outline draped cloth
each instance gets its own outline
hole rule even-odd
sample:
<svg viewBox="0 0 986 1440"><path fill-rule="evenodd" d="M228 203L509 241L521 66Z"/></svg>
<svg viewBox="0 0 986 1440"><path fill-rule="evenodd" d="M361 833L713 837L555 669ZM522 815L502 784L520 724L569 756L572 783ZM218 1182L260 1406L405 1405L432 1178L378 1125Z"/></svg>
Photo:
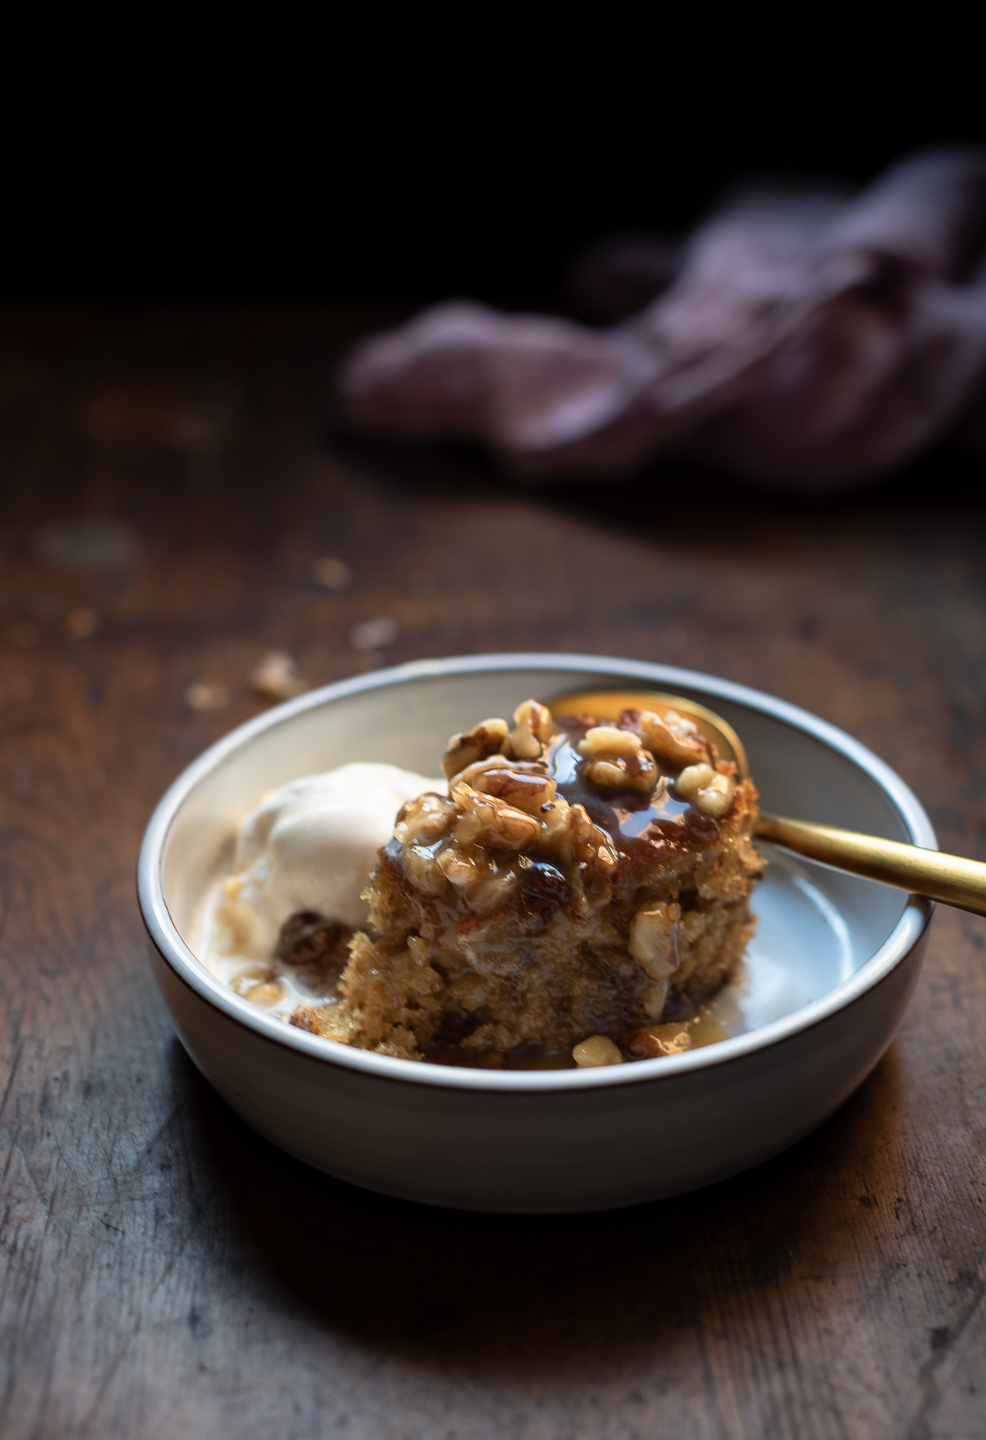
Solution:
<svg viewBox="0 0 986 1440"><path fill-rule="evenodd" d="M906 157L856 196L829 187L749 188L734 193L683 245L671 283L638 313L604 329L554 317L503 314L471 302L454 302L432 307L406 325L361 341L346 358L336 383L348 422L367 431L417 438L464 438L485 443L513 470L535 477L629 471L664 453L761 481L810 491L847 486L889 471L953 431L986 452L986 150L952 147Z"/></svg>

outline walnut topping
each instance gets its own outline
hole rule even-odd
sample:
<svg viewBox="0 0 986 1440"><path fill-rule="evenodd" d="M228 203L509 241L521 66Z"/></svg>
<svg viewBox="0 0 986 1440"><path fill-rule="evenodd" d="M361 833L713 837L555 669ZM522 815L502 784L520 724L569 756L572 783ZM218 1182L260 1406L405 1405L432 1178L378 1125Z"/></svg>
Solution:
<svg viewBox="0 0 986 1440"><path fill-rule="evenodd" d="M394 835L402 844L425 847L430 846L448 834L455 819L456 811L454 804L432 792L427 792L416 799L405 803L398 814L394 829Z"/></svg>
<svg viewBox="0 0 986 1440"><path fill-rule="evenodd" d="M502 764L488 768L476 766L470 782L475 790L494 797L531 815L536 815L543 805L555 799L556 781L537 771L506 766Z"/></svg>
<svg viewBox="0 0 986 1440"><path fill-rule="evenodd" d="M673 773L685 767L706 762L715 756L710 754L712 747L700 734L694 722L669 709L662 718L651 712L640 712L636 722L644 745L658 762L663 762Z"/></svg>
<svg viewBox="0 0 986 1440"><path fill-rule="evenodd" d="M669 987L669 980L652 981L641 993L640 998L642 1006L646 1014L652 1019L658 1019L662 1013L666 1004Z"/></svg>
<svg viewBox="0 0 986 1440"><path fill-rule="evenodd" d="M639 754L641 749L641 742L639 737L630 731L610 726L594 726L588 730L576 747L582 756L594 758L605 756L609 758L625 758Z"/></svg>
<svg viewBox="0 0 986 1440"><path fill-rule="evenodd" d="M567 823L559 848L564 858L570 863L582 863L604 879L616 868L617 862L610 837L592 822L585 808L579 804L569 806L567 813Z"/></svg>
<svg viewBox="0 0 986 1440"><path fill-rule="evenodd" d="M557 728L547 708L533 700L526 700L514 712L514 729L510 729L505 721L497 718L485 720L471 730L452 737L442 761L444 772L450 781L478 763L499 755L515 761L535 761L541 758L545 746L557 732Z"/></svg>
<svg viewBox="0 0 986 1440"><path fill-rule="evenodd" d="M593 1035L575 1046L571 1052L578 1068L594 1068L623 1063L623 1055L615 1043L605 1035Z"/></svg>
<svg viewBox="0 0 986 1440"><path fill-rule="evenodd" d="M443 850L437 858L438 867L447 880L458 889L467 890L479 877L479 867L474 858L466 856L456 847L450 847Z"/></svg>
<svg viewBox="0 0 986 1440"><path fill-rule="evenodd" d="M716 774L706 787L699 791L695 802L704 813L714 818L722 817L733 803L734 787L730 778L723 774Z"/></svg>
<svg viewBox="0 0 986 1440"><path fill-rule="evenodd" d="M652 712L627 709L622 712L617 725L590 725L580 739L572 741L583 758L582 775L585 781L601 791L633 790L646 795L653 791L659 778L658 763L673 774L690 765L703 764L716 759L714 747L702 737L693 721L672 710L667 711L663 719Z"/></svg>
<svg viewBox="0 0 986 1440"><path fill-rule="evenodd" d="M426 895L438 897L445 891L445 879L436 859L426 851L412 846L406 846L403 851L403 866L410 882L419 890Z"/></svg>
<svg viewBox="0 0 986 1440"><path fill-rule="evenodd" d="M596 726L589 729L576 748L585 759L582 770L584 780L599 789L611 791L632 790L648 795L654 789L658 778L657 768L651 755L643 749L638 735L627 729L608 726Z"/></svg>
<svg viewBox="0 0 986 1440"><path fill-rule="evenodd" d="M460 814L452 832L455 840L462 846L478 842L504 849L523 850L535 839L540 829L540 821L492 796L479 793L463 781L452 787L452 798Z"/></svg>
<svg viewBox="0 0 986 1440"><path fill-rule="evenodd" d="M661 1025L667 1013L681 1016L717 991L732 972L754 925L746 899L763 866L749 841L756 815L756 790L681 716L626 710L615 725L587 716L565 718L555 729L545 708L527 700L509 722L492 720L454 738L445 759L450 793L421 795L403 807L366 892L375 935L356 934L336 995L295 1012L291 1023L381 1054L444 1061L523 1067L532 1041L580 1066L603 1065L676 1052L689 1037L681 1026ZM242 979L255 1003L267 1003L276 976L259 971ZM646 794L627 794L634 780Z"/></svg>
<svg viewBox="0 0 986 1440"><path fill-rule="evenodd" d="M674 784L679 796L695 805L706 814L717 819L725 814L732 804L734 792L733 782L728 775L716 772L707 762L684 768Z"/></svg>
<svg viewBox="0 0 986 1440"><path fill-rule="evenodd" d="M532 760L540 758L544 747L557 732L557 728L547 708L533 700L526 700L514 711L515 728L508 734L501 748L503 754L509 758L521 760Z"/></svg>
<svg viewBox="0 0 986 1440"><path fill-rule="evenodd" d="M443 771L447 778L451 779L476 762L499 752L508 734L509 727L504 719L492 718L482 722L469 731L452 736L442 760Z"/></svg>
<svg viewBox="0 0 986 1440"><path fill-rule="evenodd" d="M563 796L557 795L550 802L541 806L538 814L544 828L543 835L547 843L551 845L560 839L567 831L569 823L569 803Z"/></svg>
<svg viewBox="0 0 986 1440"><path fill-rule="evenodd" d="M698 793L712 781L716 773L707 762L703 762L686 767L679 775L675 783L675 790L682 799L692 801L697 797Z"/></svg>
<svg viewBox="0 0 986 1440"><path fill-rule="evenodd" d="M665 980L673 974L678 965L674 928L681 916L680 905L659 903L647 909L638 910L631 923L628 949L631 955L651 979L660 981Z"/></svg>
<svg viewBox="0 0 986 1440"><path fill-rule="evenodd" d="M394 832L401 847L401 863L410 882L427 895L439 897L450 884L474 911L491 910L517 889L531 890L531 861L526 855L520 863L496 857L496 852L533 852L535 871L556 874L549 860L566 868L572 875L571 915L582 924L594 907L608 902L618 861L611 836L591 820L585 808L556 793L556 783L542 761L509 761L502 756L491 756L468 767L453 783L449 801L431 793L403 806Z"/></svg>

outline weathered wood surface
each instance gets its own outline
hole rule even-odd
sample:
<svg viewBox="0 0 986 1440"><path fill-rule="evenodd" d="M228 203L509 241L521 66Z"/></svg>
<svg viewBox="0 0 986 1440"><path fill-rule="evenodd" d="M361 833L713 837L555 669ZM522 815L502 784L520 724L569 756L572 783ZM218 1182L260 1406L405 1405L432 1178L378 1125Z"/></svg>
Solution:
<svg viewBox="0 0 986 1440"><path fill-rule="evenodd" d="M986 1435L986 1161L986 921L939 910L922 979L901 1035L875 1074L831 1122L774 1162L705 1192L621 1213L537 1220L447 1213L371 1196L310 1171L253 1135L212 1093L180 1051L149 973L132 885L136 850L149 811L169 781L207 743L258 708L244 677L267 648L287 648L313 685L361 668L347 637L357 621L390 615L401 627L386 660L510 648L582 650L680 662L774 691L846 727L895 765L928 805L945 847L986 856L986 518L977 475L938 457L898 487L815 506L776 500L664 471L635 484L530 492L506 486L476 458L363 450L324 431L325 375L362 317L333 314L121 315L8 315L1 330L2 604L0 615L2 870L0 1433L12 1440L78 1437L318 1436L615 1440L654 1436L866 1440ZM328 553L351 563L354 583L336 595L312 583L312 559ZM226 708L194 713L182 696L193 680L231 688ZM66 634L66 614L83 607L100 617L90 638Z"/></svg>

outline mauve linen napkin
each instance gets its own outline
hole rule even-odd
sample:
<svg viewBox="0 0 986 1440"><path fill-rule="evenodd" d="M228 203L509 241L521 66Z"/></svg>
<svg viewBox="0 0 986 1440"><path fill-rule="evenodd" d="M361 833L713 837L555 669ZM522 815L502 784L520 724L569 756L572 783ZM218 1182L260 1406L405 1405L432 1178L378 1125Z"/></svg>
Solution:
<svg viewBox="0 0 986 1440"><path fill-rule="evenodd" d="M515 470L534 476L627 471L663 452L762 481L811 491L847 486L888 471L957 429L974 448L986 446L986 150L950 147L908 156L855 197L828 187L739 191L686 241L670 284L638 314L608 329L594 329L560 318L506 315L463 301L436 306L402 327L361 341L345 361L337 381L344 412L358 428L410 437L463 437L486 442ZM639 246L623 247L637 285L648 258ZM670 267L667 243L654 249L654 274ZM608 279L620 286L618 246Z"/></svg>

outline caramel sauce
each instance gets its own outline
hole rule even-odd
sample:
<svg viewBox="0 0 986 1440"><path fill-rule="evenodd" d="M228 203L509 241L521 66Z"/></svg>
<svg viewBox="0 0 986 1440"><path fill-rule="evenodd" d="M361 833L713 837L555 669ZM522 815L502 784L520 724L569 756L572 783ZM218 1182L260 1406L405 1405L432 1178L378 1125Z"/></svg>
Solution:
<svg viewBox="0 0 986 1440"><path fill-rule="evenodd" d="M566 735L553 742L546 758L548 773L556 782L557 790L569 804L581 804L593 822L610 834L618 851L629 858L653 863L656 850L677 845L699 846L713 843L718 835L718 823L687 802L674 798L670 792L671 778L662 775L650 797L629 791L605 797L582 782L580 767L583 758Z"/></svg>
<svg viewBox="0 0 986 1440"><path fill-rule="evenodd" d="M570 1051L550 1050L540 1042L528 1041L508 1052L473 1051L456 1045L431 1046L424 1055L427 1062L456 1067L516 1071L540 1071L578 1068ZM638 1054L623 1046L625 1057L632 1061L669 1055L709 1046L729 1038L727 1031L707 1006L688 1021L650 1024L639 1028L637 1034L645 1033L654 1037L655 1044Z"/></svg>

